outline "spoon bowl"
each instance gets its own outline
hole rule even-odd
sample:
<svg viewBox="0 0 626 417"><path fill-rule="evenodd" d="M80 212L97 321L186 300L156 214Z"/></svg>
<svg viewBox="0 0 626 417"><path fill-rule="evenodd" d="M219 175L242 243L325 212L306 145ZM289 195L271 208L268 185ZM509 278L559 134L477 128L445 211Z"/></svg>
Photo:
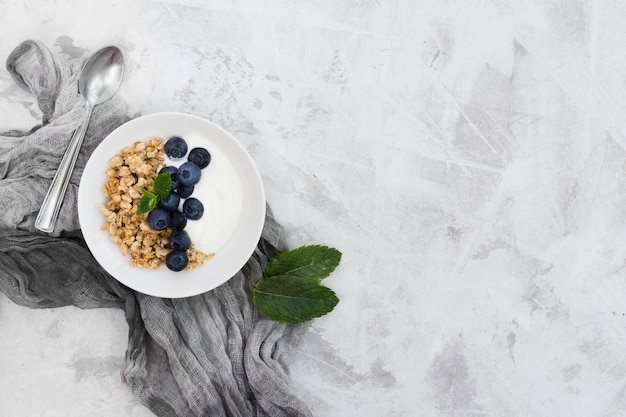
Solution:
<svg viewBox="0 0 626 417"><path fill-rule="evenodd" d="M88 59L84 66L79 77L78 86L80 94L84 97L85 102L90 101L95 105L100 104L110 99L116 92L122 80L124 61L121 51L116 46L108 46L98 51Z"/></svg>
<svg viewBox="0 0 626 417"><path fill-rule="evenodd" d="M36 219L34 227L49 234L53 231L65 193L85 135L94 106L109 100L117 91L122 79L124 67L124 60L121 51L116 46L108 46L97 51L86 61L79 76L78 89L85 103L86 113L81 127L75 131L66 150Z"/></svg>

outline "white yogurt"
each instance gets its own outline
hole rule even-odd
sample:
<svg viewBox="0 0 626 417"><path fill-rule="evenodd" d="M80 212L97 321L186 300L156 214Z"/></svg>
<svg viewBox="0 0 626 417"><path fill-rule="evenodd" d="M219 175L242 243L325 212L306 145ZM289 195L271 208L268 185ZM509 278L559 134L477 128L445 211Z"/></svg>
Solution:
<svg viewBox="0 0 626 417"><path fill-rule="evenodd" d="M228 158L222 150L198 136L187 135L183 137L187 144L189 151L197 146L207 149L211 155L211 163L201 171L201 178L199 183L195 185L193 193L190 197L198 198L204 207L204 215L198 220L188 220L185 230L190 237L195 249L208 254L215 253L224 246L233 235L239 225L243 209L243 196L241 180L235 169ZM187 161L187 156L178 160L172 160L166 156L165 161L166 165L179 167L183 163ZM182 210L183 198L178 209Z"/></svg>

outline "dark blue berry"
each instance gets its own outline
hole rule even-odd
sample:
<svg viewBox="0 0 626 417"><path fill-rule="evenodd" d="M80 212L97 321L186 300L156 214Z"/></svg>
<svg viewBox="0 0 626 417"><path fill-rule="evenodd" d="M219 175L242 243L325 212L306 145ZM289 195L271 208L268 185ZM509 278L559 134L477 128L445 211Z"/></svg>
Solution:
<svg viewBox="0 0 626 417"><path fill-rule="evenodd" d="M170 270L178 272L184 270L188 263L188 258L184 250L171 250L166 257L166 265Z"/></svg>
<svg viewBox="0 0 626 417"><path fill-rule="evenodd" d="M174 211L178 208L180 201L180 196L175 192L171 192L165 197L160 199L159 204L159 205L165 209L170 211Z"/></svg>
<svg viewBox="0 0 626 417"><path fill-rule="evenodd" d="M172 174L176 173L178 172L178 168L174 166L164 166L159 170L159 174L163 173L164 172L169 172Z"/></svg>
<svg viewBox="0 0 626 417"><path fill-rule="evenodd" d="M177 188L177 194L182 198L186 198L192 195L194 190L194 186L192 184L191 186L179 185Z"/></svg>
<svg viewBox="0 0 626 417"><path fill-rule="evenodd" d="M164 150L167 156L173 159L179 159L184 157L187 153L188 147L185 141L179 137L175 136L169 139L165 144Z"/></svg>
<svg viewBox="0 0 626 417"><path fill-rule="evenodd" d="M172 185L171 183L171 189L173 190L177 189L180 185L179 178L179 173L177 172L173 174L171 174Z"/></svg>
<svg viewBox="0 0 626 417"><path fill-rule="evenodd" d="M193 148L189 153L188 157L188 161L195 163L198 167L202 169L209 165L211 159L211 155L206 149L202 148Z"/></svg>
<svg viewBox="0 0 626 417"><path fill-rule="evenodd" d="M170 220L170 215L169 211L162 208L157 207L152 210L148 215L147 220L149 227L154 230L163 230L167 228L169 224Z"/></svg>
<svg viewBox="0 0 626 417"><path fill-rule="evenodd" d="M191 162L185 162L178 168L179 174L179 180L180 184L189 186L197 184L200 180L201 175L201 171L199 167L195 163Z"/></svg>
<svg viewBox="0 0 626 417"><path fill-rule="evenodd" d="M170 219L169 228L173 229L174 230L182 230L185 228L187 221L186 217L182 212L178 211L174 211L170 213Z"/></svg>
<svg viewBox="0 0 626 417"><path fill-rule="evenodd" d="M191 197L186 199L183 205L183 212L188 220L197 220L201 218L204 212L204 208L201 202L197 198Z"/></svg>
<svg viewBox="0 0 626 417"><path fill-rule="evenodd" d="M183 230L179 230L172 233L169 238L169 245L172 250L181 250L183 251L189 248L191 244L191 240L188 234Z"/></svg>
<svg viewBox="0 0 626 417"><path fill-rule="evenodd" d="M173 190L177 188L178 188L179 184L178 176L179 178L178 168L177 168L173 166L165 166L159 171L159 175L160 174L164 172L170 172L172 183L171 189Z"/></svg>

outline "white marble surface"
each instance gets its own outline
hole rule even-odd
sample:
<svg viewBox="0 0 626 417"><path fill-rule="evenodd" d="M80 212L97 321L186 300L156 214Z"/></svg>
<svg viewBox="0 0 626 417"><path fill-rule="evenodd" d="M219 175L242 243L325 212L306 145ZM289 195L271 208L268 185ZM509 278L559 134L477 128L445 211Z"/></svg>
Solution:
<svg viewBox="0 0 626 417"><path fill-rule="evenodd" d="M341 267L327 281L342 300L334 312L313 322L288 367L294 389L318 416L605 416L626 416L626 47L626 4L588 0L466 1L416 0L235 1L217 0L103 0L96 2L0 1L1 60L24 38L39 39L54 49L77 56L109 43L123 47L129 67L121 91L133 114L175 109L207 117L232 132L249 150L262 172L269 202L288 231L290 246L323 242L344 252ZM121 311L61 309L35 311L19 307L0 296L0 416L150 416L119 379L128 331ZM32 100L15 89L5 71L0 72L0 129L28 128L40 116Z"/></svg>

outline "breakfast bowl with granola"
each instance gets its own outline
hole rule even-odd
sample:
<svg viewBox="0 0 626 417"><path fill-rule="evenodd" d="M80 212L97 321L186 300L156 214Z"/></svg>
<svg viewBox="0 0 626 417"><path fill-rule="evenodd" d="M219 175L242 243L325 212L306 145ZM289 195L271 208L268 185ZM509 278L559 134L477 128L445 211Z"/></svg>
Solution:
<svg viewBox="0 0 626 417"><path fill-rule="evenodd" d="M134 119L119 127L106 137L90 157L82 176L78 194L78 214L84 238L93 255L106 271L126 286L145 294L170 298L186 297L209 291L229 279L246 263L258 243L265 219L265 195L260 175L252 159L243 146L225 130L203 118L183 113L156 113Z"/></svg>

